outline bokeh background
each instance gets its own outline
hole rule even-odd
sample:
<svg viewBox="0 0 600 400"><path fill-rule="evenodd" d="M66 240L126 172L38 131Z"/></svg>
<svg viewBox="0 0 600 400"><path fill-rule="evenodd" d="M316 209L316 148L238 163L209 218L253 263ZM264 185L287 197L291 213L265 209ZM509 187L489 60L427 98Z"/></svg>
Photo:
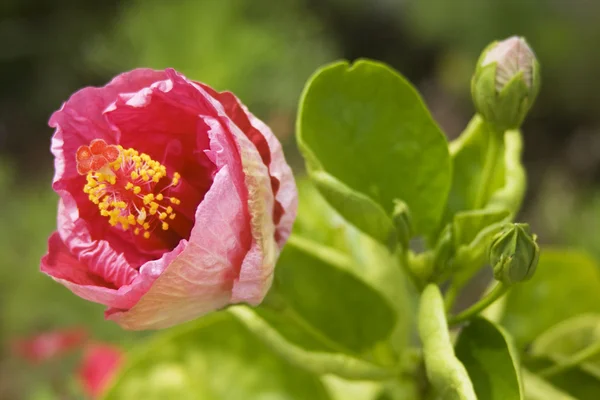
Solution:
<svg viewBox="0 0 600 400"><path fill-rule="evenodd" d="M174 67L191 78L205 82L220 90L231 89L260 117L268 122L283 142L288 158L298 174L303 166L294 144L293 128L298 97L308 76L321 64L338 59L366 57L381 60L398 69L419 88L437 120L451 138L459 134L473 113L468 83L479 53L490 41L515 34L525 36L534 49L542 66L542 92L525 125L525 163L528 169L529 189L521 220L530 221L544 244L583 247L600 259L600 235L595 234L600 214L600 53L596 49L600 39L600 2L593 0L126 0L1 0L0 11L0 343L0 399L77 399L76 379L65 382L64 375L73 375L74 359L61 366L33 366L15 356L9 344L16 338L63 326L86 326L96 339L128 347L143 334L125 333L102 318L102 307L85 302L38 272L39 258L44 254L49 233L54 229L57 198L49 187L53 169L49 146L52 130L46 126L49 116L74 91L86 85L103 85L115 74L136 67Z"/></svg>

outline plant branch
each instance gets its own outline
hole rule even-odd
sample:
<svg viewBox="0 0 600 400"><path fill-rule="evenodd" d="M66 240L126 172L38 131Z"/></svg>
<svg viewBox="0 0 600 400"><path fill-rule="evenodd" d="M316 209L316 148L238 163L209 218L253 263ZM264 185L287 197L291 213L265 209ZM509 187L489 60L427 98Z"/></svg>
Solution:
<svg viewBox="0 0 600 400"><path fill-rule="evenodd" d="M488 307L505 294L508 290L510 286L506 285L502 283L498 283L487 295L469 308L455 316L449 319L449 325L455 325L472 318L480 313Z"/></svg>
<svg viewBox="0 0 600 400"><path fill-rule="evenodd" d="M571 356L571 357L553 366L547 368L539 372L538 374L543 377L550 377L566 371L579 365L600 354L600 342L599 342L587 347Z"/></svg>
<svg viewBox="0 0 600 400"><path fill-rule="evenodd" d="M444 300L446 312L448 313L451 311L454 304L458 296L459 290L460 290L459 285L456 284L455 280L452 280L444 296Z"/></svg>

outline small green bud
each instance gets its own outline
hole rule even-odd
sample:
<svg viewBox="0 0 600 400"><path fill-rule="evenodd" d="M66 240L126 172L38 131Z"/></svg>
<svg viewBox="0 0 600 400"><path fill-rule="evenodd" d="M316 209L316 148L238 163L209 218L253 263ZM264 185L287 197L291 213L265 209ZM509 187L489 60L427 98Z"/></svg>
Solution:
<svg viewBox="0 0 600 400"><path fill-rule="evenodd" d="M524 39L514 36L500 42L494 42L485 49L479 59L471 84L472 95L475 107L478 113L499 132L520 128L539 91L540 79L539 64L532 50Z"/></svg>
<svg viewBox="0 0 600 400"><path fill-rule="evenodd" d="M536 241L536 235L530 234L529 224L510 223L505 225L501 231L494 236L490 247L489 258L494 270L494 275L497 280L509 285L530 279L535 272L537 265L540 251Z"/></svg>
<svg viewBox="0 0 600 400"><path fill-rule="evenodd" d="M410 211L408 207L404 202L399 200L395 200L394 205L394 209L392 215L393 222L397 232L398 240L404 248L408 248L409 242L413 235L413 231L411 219Z"/></svg>
<svg viewBox="0 0 600 400"><path fill-rule="evenodd" d="M434 249L433 263L434 267L433 272L438 280L439 281L446 279L448 276L455 253L455 249L452 226L448 225L441 233Z"/></svg>

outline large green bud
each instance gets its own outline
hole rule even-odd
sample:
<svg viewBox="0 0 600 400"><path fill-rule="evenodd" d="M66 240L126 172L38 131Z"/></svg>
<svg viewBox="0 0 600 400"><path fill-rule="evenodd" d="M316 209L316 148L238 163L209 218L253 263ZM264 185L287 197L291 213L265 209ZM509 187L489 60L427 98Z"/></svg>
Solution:
<svg viewBox="0 0 600 400"><path fill-rule="evenodd" d="M529 224L510 223L505 225L501 231L495 235L490 246L489 259L494 271L494 275L497 280L508 285L528 280L534 275L538 262L540 249L536 241L536 235L530 234Z"/></svg>
<svg viewBox="0 0 600 400"><path fill-rule="evenodd" d="M540 81L539 65L533 52L527 43L523 38L514 36L502 41L493 43L484 50L479 59L471 84L472 95L476 111L500 133L510 129L517 129L521 126L539 91Z"/></svg>

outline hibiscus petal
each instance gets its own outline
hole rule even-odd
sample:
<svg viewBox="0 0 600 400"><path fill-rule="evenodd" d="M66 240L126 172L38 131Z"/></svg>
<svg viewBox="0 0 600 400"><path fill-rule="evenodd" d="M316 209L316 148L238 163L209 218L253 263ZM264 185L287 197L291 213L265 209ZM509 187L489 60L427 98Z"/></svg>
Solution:
<svg viewBox="0 0 600 400"><path fill-rule="evenodd" d="M236 154L230 150L222 152L230 158L226 160L227 165L234 166L232 178L238 187L243 187L247 198L246 202L249 215L252 235L252 245L243 261L237 278L234 282L232 290L231 303L245 302L255 305L260 303L271 286L275 264L279 251L274 239L275 227L272 216L273 212L274 198L268 169L256 147L231 119L227 114L222 104L212 97L208 99L218 112L218 119L204 118L212 129L208 132L212 142L214 133L219 132L218 125L222 125L230 140L220 142L223 148L231 147L231 140L237 149L237 157L232 157ZM204 90L199 85L198 90Z"/></svg>
<svg viewBox="0 0 600 400"><path fill-rule="evenodd" d="M119 93L135 92L165 77L164 71L155 71L148 69L137 69L118 76L103 88L87 87L77 92L50 118L49 125L56 128L52 141L51 150L55 158L55 173L53 181L53 188L60 196L65 208L69 210L69 220L73 222L66 228L59 222L59 230L63 239L70 249L78 257L77 248L81 248L81 242L91 242L91 238L101 238L111 243L118 253L126 253L126 257L134 270L156 254L141 254L131 245L130 234L124 234L110 228L105 222L105 218L100 215L97 208L83 191L86 180L79 172L86 172L91 166L91 162L78 172L76 154L80 146L88 146L93 139L103 139L110 144L118 142L118 133L110 127L102 113L108 106L115 101ZM79 238L74 244L67 240L67 236Z"/></svg>
<svg viewBox="0 0 600 400"><path fill-rule="evenodd" d="M106 282L101 278L91 273L86 265L75 258L66 247L57 232L50 235L48 253L42 258L40 270L68 288L75 294L87 300L118 309L128 309L135 305L160 274L185 247L186 243L182 241L178 247L171 252L165 254L159 259L147 263L141 268L140 272L130 285L123 286L118 289Z"/></svg>
<svg viewBox="0 0 600 400"><path fill-rule="evenodd" d="M119 244L120 240L93 240L87 227L88 223L78 217L77 207L69 207L65 201L66 199L59 200L58 217L59 234L63 242L67 244L70 252L88 269L90 273L103 278L107 282L117 287L129 284L138 276L137 267L148 260L140 257L132 258L126 258L132 252L125 252L122 246L117 246L111 243Z"/></svg>
<svg viewBox="0 0 600 400"><path fill-rule="evenodd" d="M280 184L279 189L276 194L276 200L282 207L282 215L277 226L276 239L281 250L290 234L297 214L298 196L296 185L292 170L285 160L281 144L266 124L250 113L248 113L251 121L254 126L261 131L268 141L271 152L271 158L270 171L271 175L278 179Z"/></svg>
<svg viewBox="0 0 600 400"><path fill-rule="evenodd" d="M52 139L51 151L55 157L55 174L54 179L55 189L63 189L59 182L63 179L77 178L76 163L73 156L81 145L87 145L94 139L105 139L109 144L116 143L117 139L107 123L102 113L107 106L116 100L118 93L134 92L164 78L166 74L162 71L156 71L148 69L137 69L120 75L103 87L87 87L78 91L53 114L48 122L50 126L57 129ZM66 136L69 140L65 141Z"/></svg>
<svg viewBox="0 0 600 400"><path fill-rule="evenodd" d="M188 85L174 84L172 80L167 79L156 82L152 85L135 93L128 93L118 96L118 99L105 110L106 118L114 129L120 132L120 144L124 147L131 147L150 156L165 165L169 172L177 171L181 176L181 184L172 195L181 199L183 203L177 213L182 213L192 221L197 206L210 186L216 169L205 153L209 146L207 134L208 128L199 117L207 101L196 101L195 107L190 106L188 92L196 90ZM185 190L180 190L181 186L185 186Z"/></svg>
<svg viewBox="0 0 600 400"><path fill-rule="evenodd" d="M217 174L212 185L203 202L199 205L196 215L196 224L192 231L189 243L183 252L179 254L134 307L127 311L111 310L107 311L107 318L115 321L125 328L135 330L164 328L193 319L201 315L223 307L229 303L233 282L236 277L236 271L246 253L251 239L244 211L244 204L233 184L233 180L228 166L224 166Z"/></svg>
<svg viewBox="0 0 600 400"><path fill-rule="evenodd" d="M280 249L284 244L289 236L297 213L297 190L291 167L286 163L281 145L279 141L266 124L254 116L232 92L216 92L205 84L195 82L222 103L226 112L236 125L242 129L257 148L264 162L268 165L273 191L276 200L274 214L274 220L277 225L276 234L276 239Z"/></svg>

